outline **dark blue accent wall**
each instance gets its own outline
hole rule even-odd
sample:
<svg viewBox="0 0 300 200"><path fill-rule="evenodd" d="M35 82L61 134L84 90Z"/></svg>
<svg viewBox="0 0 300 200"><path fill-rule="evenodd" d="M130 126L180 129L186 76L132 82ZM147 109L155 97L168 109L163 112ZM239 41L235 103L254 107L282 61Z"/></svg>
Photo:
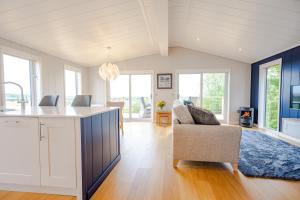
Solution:
<svg viewBox="0 0 300 200"><path fill-rule="evenodd" d="M250 104L255 110L255 117L254 122L257 123L258 109L258 104L259 82L259 67L260 65L277 59L282 58L282 62L281 87L280 110L280 131L281 127L282 118L300 118L300 110L290 109L290 89L292 85L300 85L300 46L294 48L262 60L252 64L251 67L251 95Z"/></svg>

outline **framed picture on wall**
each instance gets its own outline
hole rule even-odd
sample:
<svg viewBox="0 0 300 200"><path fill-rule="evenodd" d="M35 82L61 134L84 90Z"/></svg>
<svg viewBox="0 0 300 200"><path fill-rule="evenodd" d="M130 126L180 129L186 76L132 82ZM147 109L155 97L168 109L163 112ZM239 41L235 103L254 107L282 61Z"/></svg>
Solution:
<svg viewBox="0 0 300 200"><path fill-rule="evenodd" d="M157 89L172 89L172 73L166 73L164 74L157 74Z"/></svg>

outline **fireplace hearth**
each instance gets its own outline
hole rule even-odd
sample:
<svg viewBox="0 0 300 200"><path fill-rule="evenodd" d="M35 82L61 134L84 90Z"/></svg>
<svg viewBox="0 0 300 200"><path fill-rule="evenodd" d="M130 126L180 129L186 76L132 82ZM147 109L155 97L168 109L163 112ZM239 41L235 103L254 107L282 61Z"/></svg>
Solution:
<svg viewBox="0 0 300 200"><path fill-rule="evenodd" d="M250 128L253 127L254 113L254 109L249 107L240 107L239 114L240 114L239 119L240 117L240 124L242 127L246 127Z"/></svg>

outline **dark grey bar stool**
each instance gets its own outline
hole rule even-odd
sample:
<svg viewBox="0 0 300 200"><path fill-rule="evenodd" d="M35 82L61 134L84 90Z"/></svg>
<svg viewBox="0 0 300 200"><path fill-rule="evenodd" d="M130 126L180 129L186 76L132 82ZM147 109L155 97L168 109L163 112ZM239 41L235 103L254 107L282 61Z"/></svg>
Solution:
<svg viewBox="0 0 300 200"><path fill-rule="evenodd" d="M47 95L43 97L39 104L39 106L57 106L57 104L59 99L59 95Z"/></svg>
<svg viewBox="0 0 300 200"><path fill-rule="evenodd" d="M71 105L73 107L90 107L91 105L91 103L92 95L76 95Z"/></svg>

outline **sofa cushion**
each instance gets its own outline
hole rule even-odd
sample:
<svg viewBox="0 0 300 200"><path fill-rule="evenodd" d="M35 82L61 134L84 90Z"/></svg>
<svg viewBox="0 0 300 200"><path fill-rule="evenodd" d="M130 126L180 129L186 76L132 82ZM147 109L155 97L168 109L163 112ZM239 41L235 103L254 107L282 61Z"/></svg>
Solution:
<svg viewBox="0 0 300 200"><path fill-rule="evenodd" d="M176 116L178 120L181 124L194 124L194 121L191 115L191 114L186 106L182 105L178 105L173 108L174 113Z"/></svg>
<svg viewBox="0 0 300 200"><path fill-rule="evenodd" d="M189 105L188 104L188 109L191 114L193 119L196 124L213 125L220 125L220 123L217 119L215 115L210 111L202 108Z"/></svg>

